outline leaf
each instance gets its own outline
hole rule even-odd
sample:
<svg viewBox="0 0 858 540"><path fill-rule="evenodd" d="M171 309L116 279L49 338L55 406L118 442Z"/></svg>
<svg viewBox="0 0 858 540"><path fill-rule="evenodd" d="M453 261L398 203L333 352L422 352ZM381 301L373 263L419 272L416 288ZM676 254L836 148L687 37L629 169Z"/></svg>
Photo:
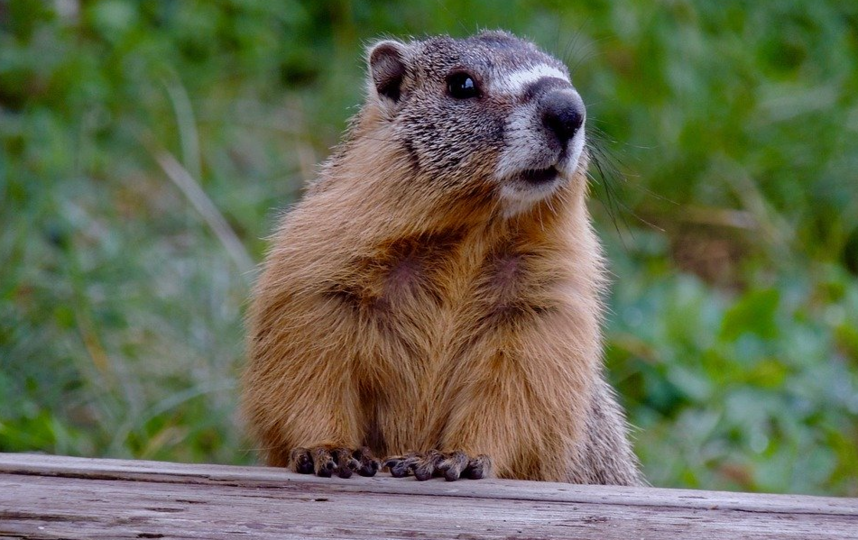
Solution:
<svg viewBox="0 0 858 540"><path fill-rule="evenodd" d="M780 301L780 293L774 289L764 289L749 292L726 312L722 321L720 335L721 339L728 341L734 341L744 333L750 333L767 340L777 338L779 331L776 321L776 311Z"/></svg>

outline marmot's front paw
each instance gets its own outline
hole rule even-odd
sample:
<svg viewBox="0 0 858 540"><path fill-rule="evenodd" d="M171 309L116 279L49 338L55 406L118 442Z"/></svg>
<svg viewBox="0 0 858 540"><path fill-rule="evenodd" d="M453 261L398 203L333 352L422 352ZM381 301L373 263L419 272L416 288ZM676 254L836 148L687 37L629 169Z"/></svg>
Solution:
<svg viewBox="0 0 858 540"><path fill-rule="evenodd" d="M435 450L424 453L410 453L385 459L384 466L390 468L391 475L395 477L403 477L413 473L418 480L426 480L433 477L443 476L447 481L453 481L462 477L472 479L480 479L488 477L491 472L491 459L485 455L479 455L473 458L460 451L445 453Z"/></svg>
<svg viewBox="0 0 858 540"><path fill-rule="evenodd" d="M362 476L371 477L381 468L380 461L374 457L368 448L362 447L355 450L340 447L326 446L321 446L310 448L294 448L290 454L290 469L300 474L315 474L321 477L330 477L335 474L342 478L348 478L355 472Z"/></svg>

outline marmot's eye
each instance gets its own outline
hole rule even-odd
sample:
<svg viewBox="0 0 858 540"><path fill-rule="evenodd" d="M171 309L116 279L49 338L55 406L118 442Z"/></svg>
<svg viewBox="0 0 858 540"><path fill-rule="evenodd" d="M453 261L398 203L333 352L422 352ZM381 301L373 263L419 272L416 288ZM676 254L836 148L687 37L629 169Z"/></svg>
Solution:
<svg viewBox="0 0 858 540"><path fill-rule="evenodd" d="M479 90L473 77L467 73L459 72L448 76L447 81L447 88L449 95L457 99L466 99L479 96Z"/></svg>

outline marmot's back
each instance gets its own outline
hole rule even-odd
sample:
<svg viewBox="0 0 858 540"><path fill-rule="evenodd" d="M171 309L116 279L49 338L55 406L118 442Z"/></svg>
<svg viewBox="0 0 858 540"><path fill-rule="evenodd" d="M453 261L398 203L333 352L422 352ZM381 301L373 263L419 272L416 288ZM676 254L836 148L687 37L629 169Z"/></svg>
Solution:
<svg viewBox="0 0 858 540"><path fill-rule="evenodd" d="M346 140L328 162L302 202L281 222L255 292L250 315L250 361L244 377L244 409L251 428L269 463L326 476L376 473L382 456L394 476L499 477L563 481L631 484L639 482L636 461L626 439L625 421L603 377L600 345L601 293L604 284L600 250L586 211L585 108L562 63L507 33L489 32L462 41L444 37L409 43L382 41L369 50L369 95Z"/></svg>

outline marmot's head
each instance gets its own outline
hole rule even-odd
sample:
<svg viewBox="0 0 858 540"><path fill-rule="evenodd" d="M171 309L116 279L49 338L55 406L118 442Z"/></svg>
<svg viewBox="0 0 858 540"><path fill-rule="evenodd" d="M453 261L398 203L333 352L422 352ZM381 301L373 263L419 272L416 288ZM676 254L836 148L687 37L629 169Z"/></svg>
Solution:
<svg viewBox="0 0 858 540"><path fill-rule="evenodd" d="M554 193L564 183L583 176L575 173L585 166L586 157L582 157L585 142L584 125L586 115L583 101L572 85L565 65L528 42L503 32L486 32L462 40L440 37L408 43L384 40L369 49L369 107L376 107L380 124L373 130L383 130L383 139L399 146L407 157L418 181L442 182L446 185L473 189L475 182L490 186L500 199L506 214L516 214Z"/></svg>

